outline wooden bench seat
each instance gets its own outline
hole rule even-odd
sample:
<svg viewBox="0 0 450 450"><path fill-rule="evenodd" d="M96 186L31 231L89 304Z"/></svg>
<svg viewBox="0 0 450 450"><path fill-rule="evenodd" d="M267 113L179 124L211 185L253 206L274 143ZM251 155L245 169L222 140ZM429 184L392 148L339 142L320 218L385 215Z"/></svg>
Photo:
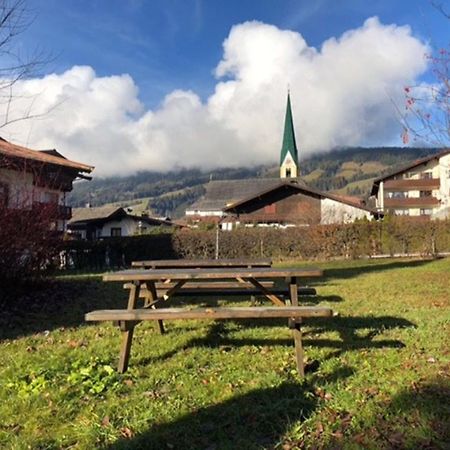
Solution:
<svg viewBox="0 0 450 450"><path fill-rule="evenodd" d="M85 321L134 321L157 320L198 319L208 319L212 320L221 319L275 318L295 318L318 317L330 317L332 314L332 309L325 307L288 306L284 307L223 307L191 308L171 308L122 310L97 310L86 314Z"/></svg>
<svg viewBox="0 0 450 450"><path fill-rule="evenodd" d="M85 315L85 321L111 321L118 324L122 332L130 334L130 339L123 341L119 359L118 372L124 373L127 369L134 327L141 321L156 320L173 320L194 319L211 320L234 319L255 319L278 318L289 318L289 326L293 331L297 366L300 376L304 376L303 350L302 341L301 322L302 318L319 317L331 317L334 313L329 307L291 306L280 307L273 306L271 307L231 307L185 308L135 309L111 310L98 310L90 312Z"/></svg>

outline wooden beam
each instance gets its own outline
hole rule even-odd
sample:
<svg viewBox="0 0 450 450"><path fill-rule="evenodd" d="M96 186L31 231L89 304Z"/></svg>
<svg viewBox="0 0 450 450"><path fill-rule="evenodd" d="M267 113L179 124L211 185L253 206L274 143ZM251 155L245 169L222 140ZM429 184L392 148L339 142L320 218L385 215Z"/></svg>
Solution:
<svg viewBox="0 0 450 450"><path fill-rule="evenodd" d="M285 304L281 299L269 290L263 286L260 282L253 278L246 278L245 280L249 282L255 286L259 291L275 304L280 306L284 306Z"/></svg>
<svg viewBox="0 0 450 450"><path fill-rule="evenodd" d="M127 369L130 355L133 336L134 330L134 326L131 326L128 330L125 326L125 331L122 331L122 336L119 359L118 366L118 371L123 374ZM132 287L129 294L128 308L126 311L132 312L136 306L139 297L140 283L135 282Z"/></svg>

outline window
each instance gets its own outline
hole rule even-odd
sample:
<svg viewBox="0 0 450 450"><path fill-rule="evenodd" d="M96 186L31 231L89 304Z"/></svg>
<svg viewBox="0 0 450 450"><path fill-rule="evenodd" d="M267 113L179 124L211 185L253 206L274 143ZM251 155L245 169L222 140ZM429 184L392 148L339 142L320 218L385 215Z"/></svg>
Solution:
<svg viewBox="0 0 450 450"><path fill-rule="evenodd" d="M291 170L292 169L288 168L286 170L286 176L287 178L291 177Z"/></svg>
<svg viewBox="0 0 450 450"><path fill-rule="evenodd" d="M122 236L122 231L120 227L112 227L111 230L111 237L118 237Z"/></svg>
<svg viewBox="0 0 450 450"><path fill-rule="evenodd" d="M59 197L58 193L54 192L48 192L48 191L44 193L44 195L43 199L45 203L58 204Z"/></svg>
<svg viewBox="0 0 450 450"><path fill-rule="evenodd" d="M389 192L388 194L389 198L408 198L408 192L399 191L395 191L393 192Z"/></svg>
<svg viewBox="0 0 450 450"><path fill-rule="evenodd" d="M431 211L433 210L429 208L425 208L420 210L420 215L431 215L433 211Z"/></svg>
<svg viewBox="0 0 450 450"><path fill-rule="evenodd" d="M432 177L432 172L422 172L421 175L421 179L431 179Z"/></svg>
<svg viewBox="0 0 450 450"><path fill-rule="evenodd" d="M409 210L407 209L396 209L395 211L394 209L394 214L398 216L409 216Z"/></svg>
<svg viewBox="0 0 450 450"><path fill-rule="evenodd" d="M432 195L432 191L420 191L420 197L431 197Z"/></svg>

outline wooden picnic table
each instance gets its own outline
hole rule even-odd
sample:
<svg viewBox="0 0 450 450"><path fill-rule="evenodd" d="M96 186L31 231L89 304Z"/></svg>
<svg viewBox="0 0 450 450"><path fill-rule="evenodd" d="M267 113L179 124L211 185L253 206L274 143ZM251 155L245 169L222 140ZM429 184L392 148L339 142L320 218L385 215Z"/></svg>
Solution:
<svg viewBox="0 0 450 450"><path fill-rule="evenodd" d="M228 267L232 268L249 267L270 267L273 261L269 258L260 258L258 259L195 259L149 260L133 261L131 265L136 268L144 268L149 269L166 268L215 268Z"/></svg>
<svg viewBox="0 0 450 450"><path fill-rule="evenodd" d="M191 268L132 269L103 275L103 281L127 282L130 290L127 309L94 311L86 315L86 320L98 321L105 320L117 320L122 332L122 341L118 369L121 373L127 370L135 324L143 320L158 320L160 331L164 332L162 319L205 319L226 318L233 319L273 317L290 317L289 324L293 331L297 365L300 375L304 375L302 337L300 325L303 317L328 317L332 315L331 309L322 307L300 307L298 299L298 283L300 278L321 277L322 270L315 268L231 267L215 267ZM247 285L251 285L272 302L273 307L231 308L226 307L185 309L167 307L163 309L158 308L163 303L170 304L170 300L182 287L191 283L205 283L230 280ZM287 286L289 294L286 299L264 285L265 280L274 280ZM145 299L144 308L136 308L141 286L146 288L149 294ZM171 284L162 296L157 295L156 284ZM220 290L215 295L220 296Z"/></svg>

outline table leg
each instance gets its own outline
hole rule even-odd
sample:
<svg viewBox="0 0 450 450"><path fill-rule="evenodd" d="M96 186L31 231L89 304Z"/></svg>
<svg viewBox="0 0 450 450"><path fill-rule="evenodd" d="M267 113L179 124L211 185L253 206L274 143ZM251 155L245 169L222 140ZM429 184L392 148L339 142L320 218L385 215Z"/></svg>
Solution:
<svg viewBox="0 0 450 450"><path fill-rule="evenodd" d="M119 373L123 373L127 370L131 349L132 341L134 330L134 324L130 324L130 326L126 327L124 331L122 331L122 339L119 358L118 369ZM135 309L139 296L140 286L140 282L134 282L130 290L129 299L127 309Z"/></svg>
<svg viewBox="0 0 450 450"><path fill-rule="evenodd" d="M152 281L148 283L147 288L150 294L149 303L152 303L156 301L157 297L157 293L156 289L155 282ZM165 332L164 323L163 325L163 320L157 320L160 334L164 334ZM152 304L151 308L156 309L156 304Z"/></svg>
<svg viewBox="0 0 450 450"><path fill-rule="evenodd" d="M290 319L290 323L293 333L296 360L298 372L301 377L304 377L304 362L303 364L304 354L302 342L301 317L296 319ZM298 290L297 281L296 277L291 277L289 281L290 302L292 306L298 306Z"/></svg>

